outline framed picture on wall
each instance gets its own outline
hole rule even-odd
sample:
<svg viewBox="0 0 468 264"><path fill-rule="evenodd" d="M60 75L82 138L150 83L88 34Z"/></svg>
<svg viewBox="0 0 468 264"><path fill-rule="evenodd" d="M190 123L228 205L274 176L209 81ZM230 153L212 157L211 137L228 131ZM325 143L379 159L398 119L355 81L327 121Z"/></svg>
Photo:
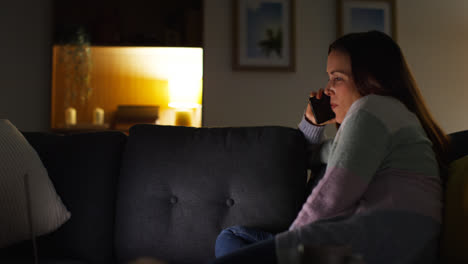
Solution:
<svg viewBox="0 0 468 264"><path fill-rule="evenodd" d="M287 71L291 72L295 71L295 39L294 10L294 0L233 0L233 70L260 71Z"/></svg>
<svg viewBox="0 0 468 264"><path fill-rule="evenodd" d="M396 22L396 0L337 0L337 36L339 37L345 34L355 32L365 32L371 30L377 30L385 33L390 36L395 40L397 35Z"/></svg>

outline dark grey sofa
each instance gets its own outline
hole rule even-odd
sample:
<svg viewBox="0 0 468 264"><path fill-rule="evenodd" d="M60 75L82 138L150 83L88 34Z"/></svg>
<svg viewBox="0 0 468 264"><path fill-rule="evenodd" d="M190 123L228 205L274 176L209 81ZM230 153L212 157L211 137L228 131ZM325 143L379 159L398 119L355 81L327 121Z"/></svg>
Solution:
<svg viewBox="0 0 468 264"><path fill-rule="evenodd" d="M286 230L295 217L307 195L306 184L307 171L305 142L302 133L295 129L282 127L197 128L145 125L138 125L131 128L129 137L117 131L66 135L42 133L23 133L30 143L35 148L48 171L58 193L72 215L71 219L55 232L38 238L37 242L40 263L86 263L90 264L125 263L138 257L149 256L172 263L205 263L214 258L214 246L215 238L222 228L239 224L258 227L274 232ZM32 241L26 241L0 251L0 263L32 263Z"/></svg>

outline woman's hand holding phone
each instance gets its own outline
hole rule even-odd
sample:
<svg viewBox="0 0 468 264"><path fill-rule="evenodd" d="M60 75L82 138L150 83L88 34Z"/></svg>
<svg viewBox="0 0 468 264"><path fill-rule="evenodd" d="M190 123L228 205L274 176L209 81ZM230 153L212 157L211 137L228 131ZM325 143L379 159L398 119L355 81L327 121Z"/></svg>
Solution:
<svg viewBox="0 0 468 264"><path fill-rule="evenodd" d="M320 89L316 92L311 92L305 115L308 121L315 125L322 126L327 124L336 123L335 116L332 110L329 102L329 98L325 98L326 94L324 94L324 89Z"/></svg>

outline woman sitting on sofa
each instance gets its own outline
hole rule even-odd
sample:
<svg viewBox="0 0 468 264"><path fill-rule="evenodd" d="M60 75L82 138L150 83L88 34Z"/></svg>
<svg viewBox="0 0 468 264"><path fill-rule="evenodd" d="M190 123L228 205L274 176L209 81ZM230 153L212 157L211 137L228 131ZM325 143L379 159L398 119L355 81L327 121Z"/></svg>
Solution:
<svg viewBox="0 0 468 264"><path fill-rule="evenodd" d="M223 230L216 241L216 263L291 263L297 256L298 245L323 246L334 246L347 245L364 258L365 263L436 263L442 208L442 184L447 163L446 158L448 139L432 117L412 76L399 46L388 36L381 32L372 31L345 35L329 46L327 68L329 79L326 89L311 93L311 97L321 98L324 93L331 97L331 106L336 118L317 125L309 104L299 126L309 144L323 144L320 153L323 162L327 163L325 174L311 193L288 231L275 235L248 227L236 226ZM339 128L334 139L324 143L320 141L325 124L337 123Z"/></svg>

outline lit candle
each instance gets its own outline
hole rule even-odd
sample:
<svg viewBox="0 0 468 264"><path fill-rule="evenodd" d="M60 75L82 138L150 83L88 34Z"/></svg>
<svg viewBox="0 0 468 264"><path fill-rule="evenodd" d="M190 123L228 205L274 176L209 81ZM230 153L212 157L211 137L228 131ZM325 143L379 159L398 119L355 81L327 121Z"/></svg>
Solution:
<svg viewBox="0 0 468 264"><path fill-rule="evenodd" d="M72 107L68 107L65 111L65 121L66 125L76 125L76 109Z"/></svg>
<svg viewBox="0 0 468 264"><path fill-rule="evenodd" d="M93 118L93 124L98 125L103 125L104 123L104 110L101 108L98 107L94 109Z"/></svg>

